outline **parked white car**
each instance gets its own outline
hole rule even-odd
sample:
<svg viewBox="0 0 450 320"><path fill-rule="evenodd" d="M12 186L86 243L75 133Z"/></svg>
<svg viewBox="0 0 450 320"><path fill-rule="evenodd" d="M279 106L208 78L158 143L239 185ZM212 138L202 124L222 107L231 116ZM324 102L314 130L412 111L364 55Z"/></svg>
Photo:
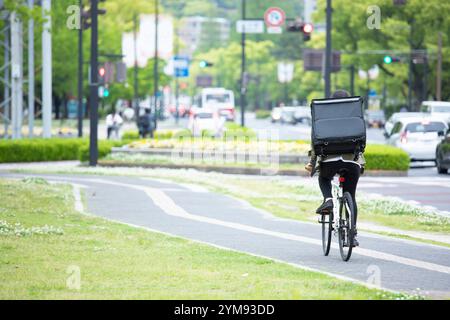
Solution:
<svg viewBox="0 0 450 320"><path fill-rule="evenodd" d="M201 136L206 131L210 134L217 136L221 136L224 129L225 117L219 115L217 111L201 108L194 108L191 113L189 121L188 126L194 136Z"/></svg>
<svg viewBox="0 0 450 320"><path fill-rule="evenodd" d="M271 122L274 123L280 121L281 117L281 107L274 107L271 112Z"/></svg>
<svg viewBox="0 0 450 320"><path fill-rule="evenodd" d="M388 138L388 144L401 148L409 154L411 161L434 161L436 158L436 148L442 139L443 137L443 132L447 132L448 126L445 121L434 117L426 116L418 117L403 118L396 121Z"/></svg>
<svg viewBox="0 0 450 320"><path fill-rule="evenodd" d="M384 134L386 138L390 136L392 130L396 122L397 122L401 119L405 118L418 117L424 116L426 114L419 112L398 112L391 115L391 116L385 124L384 129Z"/></svg>
<svg viewBox="0 0 450 320"><path fill-rule="evenodd" d="M430 115L438 117L444 120L449 124L450 124L450 102L442 101L423 101L421 107L421 111Z"/></svg>

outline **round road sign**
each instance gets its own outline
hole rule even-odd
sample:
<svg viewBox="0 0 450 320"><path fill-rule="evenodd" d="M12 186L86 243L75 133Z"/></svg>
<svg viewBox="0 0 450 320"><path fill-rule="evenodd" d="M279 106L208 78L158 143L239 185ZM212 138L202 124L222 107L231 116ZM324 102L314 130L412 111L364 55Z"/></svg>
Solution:
<svg viewBox="0 0 450 320"><path fill-rule="evenodd" d="M266 10L266 11L264 15L264 19L267 26L272 27L278 27L283 25L285 21L285 12L281 9L277 7L271 7Z"/></svg>

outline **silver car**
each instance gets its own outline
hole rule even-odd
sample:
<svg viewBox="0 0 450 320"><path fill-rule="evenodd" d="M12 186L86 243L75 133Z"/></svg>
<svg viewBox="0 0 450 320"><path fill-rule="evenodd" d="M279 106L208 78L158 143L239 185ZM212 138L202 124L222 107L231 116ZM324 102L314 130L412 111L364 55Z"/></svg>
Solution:
<svg viewBox="0 0 450 320"><path fill-rule="evenodd" d="M432 117L412 117L398 120L394 125L391 133L388 138L388 143L394 146L401 148L409 154L411 161L434 161L436 158L436 148L442 139L442 132L447 132L448 128L446 121Z"/></svg>

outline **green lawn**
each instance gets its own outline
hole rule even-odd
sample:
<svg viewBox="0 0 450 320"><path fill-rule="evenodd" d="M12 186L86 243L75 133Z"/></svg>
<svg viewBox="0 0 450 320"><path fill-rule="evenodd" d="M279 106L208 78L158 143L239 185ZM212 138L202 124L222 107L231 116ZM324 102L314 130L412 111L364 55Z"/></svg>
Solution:
<svg viewBox="0 0 450 320"><path fill-rule="evenodd" d="M67 185L50 185L39 179L16 181L0 179L0 186L0 260L0 299L378 299L413 298L409 296L393 294L333 278L319 273L301 270L292 266L244 254L224 250L182 239L168 236L77 213L74 209L71 187ZM81 288L77 290L67 288L68 273L74 266L80 270Z"/></svg>

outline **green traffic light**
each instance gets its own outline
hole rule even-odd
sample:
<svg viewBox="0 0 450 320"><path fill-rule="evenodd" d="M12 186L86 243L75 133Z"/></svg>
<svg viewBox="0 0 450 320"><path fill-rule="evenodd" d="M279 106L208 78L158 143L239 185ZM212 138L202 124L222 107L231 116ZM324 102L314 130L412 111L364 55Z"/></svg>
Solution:
<svg viewBox="0 0 450 320"><path fill-rule="evenodd" d="M107 98L108 97L110 93L108 89L106 88L105 88L103 93L103 97Z"/></svg>
<svg viewBox="0 0 450 320"><path fill-rule="evenodd" d="M391 56L385 56L384 59L384 63L387 64L388 64L392 63L392 59L393 60Z"/></svg>
<svg viewBox="0 0 450 320"><path fill-rule="evenodd" d="M201 60L199 64L200 68L204 68L207 67L207 62L203 60L202 62Z"/></svg>

